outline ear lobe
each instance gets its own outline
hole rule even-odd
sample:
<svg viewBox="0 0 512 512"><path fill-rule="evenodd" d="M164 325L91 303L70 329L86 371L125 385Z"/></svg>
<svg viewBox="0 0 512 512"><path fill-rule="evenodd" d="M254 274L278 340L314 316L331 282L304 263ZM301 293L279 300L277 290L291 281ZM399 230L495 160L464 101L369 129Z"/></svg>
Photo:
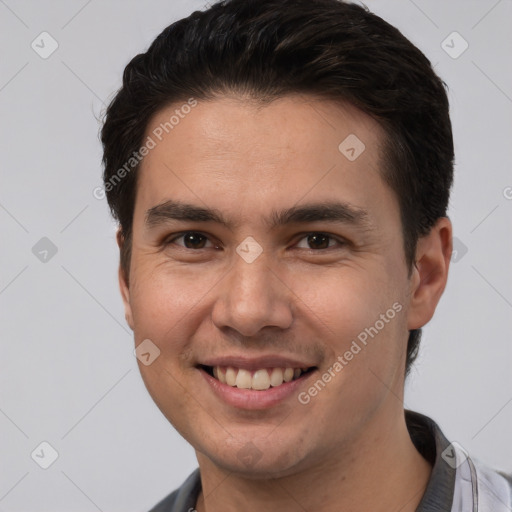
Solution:
<svg viewBox="0 0 512 512"><path fill-rule="evenodd" d="M452 225L447 216L439 219L428 234L420 238L417 243L415 264L411 278L411 297L408 315L408 330L418 329L424 326L432 317L447 283L448 273L452 250Z"/></svg>
<svg viewBox="0 0 512 512"><path fill-rule="evenodd" d="M121 250L124 244L124 238L121 227L118 227L116 234L116 239L118 247Z"/></svg>
<svg viewBox="0 0 512 512"><path fill-rule="evenodd" d="M129 283L128 276L126 276L121 264L120 263L118 270L118 278L121 295L123 301L125 312L125 318L128 324L132 330L134 329L132 312L130 302L130 298ZM116 238L118 246L121 252L125 241L120 227L116 234Z"/></svg>

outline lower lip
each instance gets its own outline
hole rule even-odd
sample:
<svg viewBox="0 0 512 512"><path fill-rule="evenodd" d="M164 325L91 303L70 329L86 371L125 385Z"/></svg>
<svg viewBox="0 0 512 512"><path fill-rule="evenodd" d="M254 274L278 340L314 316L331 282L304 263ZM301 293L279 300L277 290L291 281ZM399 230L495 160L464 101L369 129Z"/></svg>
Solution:
<svg viewBox="0 0 512 512"><path fill-rule="evenodd" d="M259 390L242 389L224 384L211 376L202 369L199 370L203 377L213 390L215 394L225 402L233 407L250 410L265 409L270 408L281 403L292 395L298 396L298 390L310 376L314 374L316 370L307 373L295 380L288 382L276 387L271 387L266 390L257 391Z"/></svg>

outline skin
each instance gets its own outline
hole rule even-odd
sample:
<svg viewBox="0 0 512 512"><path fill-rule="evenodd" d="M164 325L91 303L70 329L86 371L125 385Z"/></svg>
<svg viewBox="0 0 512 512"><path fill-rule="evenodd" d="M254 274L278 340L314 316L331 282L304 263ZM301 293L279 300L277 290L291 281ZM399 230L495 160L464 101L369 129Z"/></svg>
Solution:
<svg viewBox="0 0 512 512"><path fill-rule="evenodd" d="M311 510L326 512L337 510L414 511L422 497L432 469L411 443L403 415L404 371L408 330L423 326L430 320L446 284L451 251L451 222L443 217L418 244L415 264L410 275L405 259L397 197L380 176L380 148L384 135L377 122L353 107L305 96L288 96L261 107L237 97L224 96L201 102L145 157L140 170L134 215L132 257L128 276L120 269L119 275L127 322L133 330L136 344L148 338L160 348L160 356L149 366L138 364L147 389L166 418L196 450L203 490L195 507L200 512L273 509L282 511ZM327 371L365 328L371 326L396 302L403 308L306 406L298 402L296 393L274 408L248 411L226 404L215 395L195 365L206 358L233 354L254 357L270 353L297 358L319 368L315 379ZM274 210L335 200L366 211L366 225L321 221L293 223L269 229L264 219ZM216 222L167 221L149 228L144 224L148 210L170 199L218 210L233 225L231 229ZM349 161L337 147L351 133L365 143L365 149L355 161ZM250 265L236 253L237 246L250 235L264 250ZM261 456L256 464L248 464L237 455L250 441ZM147 134L173 114L176 104L159 112L148 125ZM186 248L183 238L172 239L185 231L198 231L206 237ZM312 245L307 233L329 233L326 245ZM308 391L312 379L299 390Z"/></svg>

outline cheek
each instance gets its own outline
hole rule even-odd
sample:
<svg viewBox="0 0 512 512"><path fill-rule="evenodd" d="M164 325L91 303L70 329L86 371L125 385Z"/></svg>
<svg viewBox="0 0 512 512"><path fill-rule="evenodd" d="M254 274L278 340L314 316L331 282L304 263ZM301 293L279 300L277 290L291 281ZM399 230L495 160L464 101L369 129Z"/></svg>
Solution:
<svg viewBox="0 0 512 512"><path fill-rule="evenodd" d="M294 285L294 291L299 299L297 303L302 304L303 314L325 329L326 333L332 335L345 334L339 342L348 337L355 335L360 329L365 327L371 319L378 316L384 301L380 294L383 288L377 289L373 285L373 280L366 274L355 269L342 268L338 271L334 271L308 276L302 276Z"/></svg>
<svg viewBox="0 0 512 512"><path fill-rule="evenodd" d="M160 352L157 358L148 366L138 361L139 370L147 390L160 410L183 436L187 436L187 423L183 421L190 406L190 396L185 392L186 380L192 369L186 365L189 346L199 319L201 299L205 293L206 285L204 276L192 276L186 273L168 269L163 266L137 266L131 282L130 297L134 321L134 334L137 345L148 338L158 347Z"/></svg>
<svg viewBox="0 0 512 512"><path fill-rule="evenodd" d="M301 326L306 322L310 323L311 332L324 347L326 352L326 366L333 364L339 356L346 356L347 366L356 367L368 367L384 373L395 366L404 348L402 341L405 333L405 308L398 289L396 279L367 271L362 272L354 268L346 268L339 271L326 273L322 276L318 275L313 279L304 278L295 287L296 294L301 300L296 303L301 310L299 314Z"/></svg>
<svg viewBox="0 0 512 512"><path fill-rule="evenodd" d="M323 279L302 283L297 295L301 295L307 307L303 307L302 313L307 322L311 322L310 328L325 351L325 359L316 381L312 381L300 399L308 401L312 417L323 417L326 422L323 436L338 436L342 424L348 433L362 428L361 424L377 410L389 394L390 389L396 390L397 367L405 347L400 340L404 323L405 310L397 293L396 282L390 277L378 279L371 271L367 273L345 268L336 275L333 271Z"/></svg>
<svg viewBox="0 0 512 512"><path fill-rule="evenodd" d="M216 281L210 273L203 273L199 270L194 271L175 269L167 269L163 266L151 268L140 267L135 273L131 285L131 294L130 299L135 326L136 339L143 337L153 337L165 346L174 337L172 332L182 330L189 325L199 309L201 302L214 287Z"/></svg>

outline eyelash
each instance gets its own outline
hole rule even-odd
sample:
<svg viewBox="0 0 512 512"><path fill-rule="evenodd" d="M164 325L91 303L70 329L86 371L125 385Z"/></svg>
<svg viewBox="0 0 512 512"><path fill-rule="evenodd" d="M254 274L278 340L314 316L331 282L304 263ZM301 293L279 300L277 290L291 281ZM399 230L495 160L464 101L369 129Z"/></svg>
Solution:
<svg viewBox="0 0 512 512"><path fill-rule="evenodd" d="M297 243L303 240L312 235L321 235L327 237L330 241L332 240L342 247L347 245L347 241L339 237L320 231L314 231L301 234L301 238L300 238ZM205 234L199 231L186 231L173 235L172 238L167 238L163 243L164 246L168 246L174 244L175 241L189 234L195 234L204 237L211 242L210 238ZM188 248L183 245L177 245L184 249L197 252L203 249L208 249L212 247L205 247L197 249ZM311 252L320 252L334 249L336 247L330 247L323 249L303 249L308 250ZM219 244L215 244L214 248L218 248Z"/></svg>

